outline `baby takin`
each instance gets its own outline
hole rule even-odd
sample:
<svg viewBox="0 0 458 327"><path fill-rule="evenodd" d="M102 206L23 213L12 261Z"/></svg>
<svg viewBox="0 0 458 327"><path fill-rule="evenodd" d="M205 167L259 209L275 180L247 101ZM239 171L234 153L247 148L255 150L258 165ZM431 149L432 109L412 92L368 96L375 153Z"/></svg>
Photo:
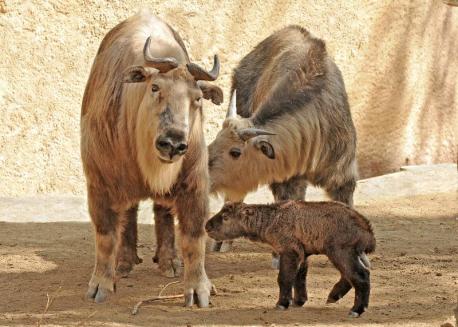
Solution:
<svg viewBox="0 0 458 327"><path fill-rule="evenodd" d="M280 290L277 308L286 310L291 303L301 307L307 300L306 282L307 268L307 257L313 254L325 254L341 274L341 279L333 286L326 303L334 303L348 293L351 288L355 287L355 301L349 315L353 317L359 317L368 306L370 291L370 263L366 254L375 251L376 242L370 222L360 214L348 206L338 202L321 202L283 201L273 204L258 204L228 203L214 216L207 222L205 227L209 236L218 241L230 240L240 237L244 237L269 244L280 256L280 269L278 277L278 283ZM294 299L292 292L294 286Z"/></svg>

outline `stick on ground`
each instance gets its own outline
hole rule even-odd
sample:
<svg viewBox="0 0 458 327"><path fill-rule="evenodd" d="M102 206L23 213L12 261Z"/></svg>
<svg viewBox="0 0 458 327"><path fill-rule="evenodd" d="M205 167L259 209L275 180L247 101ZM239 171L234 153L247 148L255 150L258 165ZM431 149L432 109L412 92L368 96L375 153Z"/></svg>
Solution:
<svg viewBox="0 0 458 327"><path fill-rule="evenodd" d="M62 286L59 286L54 295L54 296L51 297L48 292L46 295L47 297L47 302L44 310L40 318L37 322L37 327L40 327L45 315L51 306L52 304L59 292L62 288Z"/></svg>
<svg viewBox="0 0 458 327"><path fill-rule="evenodd" d="M177 295L162 296L162 294L167 287L174 284L180 283L180 281L175 281L167 284L162 288L158 295L158 296L144 300L140 301L134 306L132 311L132 315L136 315L141 305L150 303L161 300L175 299L184 297L183 294Z"/></svg>

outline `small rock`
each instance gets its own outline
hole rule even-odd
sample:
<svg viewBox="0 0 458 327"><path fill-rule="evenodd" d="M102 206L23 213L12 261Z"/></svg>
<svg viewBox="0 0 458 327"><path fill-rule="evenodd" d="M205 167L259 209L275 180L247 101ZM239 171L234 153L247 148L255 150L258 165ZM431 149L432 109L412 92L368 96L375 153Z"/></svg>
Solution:
<svg viewBox="0 0 458 327"><path fill-rule="evenodd" d="M406 256L407 252L402 252L398 255L400 256L403 257L401 256Z"/></svg>
<svg viewBox="0 0 458 327"><path fill-rule="evenodd" d="M438 277L442 276L442 273L438 272L437 271L436 276L440 276Z"/></svg>
<svg viewBox="0 0 458 327"><path fill-rule="evenodd" d="M440 326L442 327L455 327L450 323L445 323Z"/></svg>

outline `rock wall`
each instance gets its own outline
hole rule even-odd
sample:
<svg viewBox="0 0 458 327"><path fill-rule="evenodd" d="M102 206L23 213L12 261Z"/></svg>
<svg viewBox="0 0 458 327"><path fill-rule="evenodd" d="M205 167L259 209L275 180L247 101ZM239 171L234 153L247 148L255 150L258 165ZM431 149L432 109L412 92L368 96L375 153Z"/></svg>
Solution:
<svg viewBox="0 0 458 327"><path fill-rule="evenodd" d="M453 162L457 159L456 134L457 119L458 39L458 8L446 6L440 1L307 1L277 0L231 1L137 1L133 0L115 1L88 0L84 1L42 0L16 1L0 0L0 196L43 193L64 193L83 194L85 189L79 153L79 120L81 99L92 62L100 42L109 29L141 8L148 7L176 28L185 41L193 60L210 67L212 55L218 53L222 62L222 73L218 83L223 87L227 98L232 67L256 44L274 31L288 24L300 24L327 42L328 51L335 59L343 73L358 134L358 156L361 177L368 177L398 170L401 165L425 163ZM220 107L205 103L207 140L213 139L221 125L228 101Z"/></svg>

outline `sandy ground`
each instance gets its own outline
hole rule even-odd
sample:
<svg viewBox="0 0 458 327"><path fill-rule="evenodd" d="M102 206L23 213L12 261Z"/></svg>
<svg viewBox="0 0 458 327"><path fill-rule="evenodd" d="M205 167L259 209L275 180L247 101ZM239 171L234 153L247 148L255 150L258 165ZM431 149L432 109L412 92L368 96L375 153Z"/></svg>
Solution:
<svg viewBox="0 0 458 327"><path fill-rule="evenodd" d="M327 295L339 275L324 256L312 257L308 281L309 302L302 308L294 308L281 313L273 308L277 298L276 272L270 268L270 251L266 246L243 240L236 241L233 252L221 254L207 254L206 270L220 293L212 298L212 307L207 309L183 308L181 299L145 305L135 317L129 313L136 302L158 294L162 287L173 280L158 276L151 261L154 248L153 225L140 225L139 252L145 263L136 267L129 277L119 282L117 292L107 303L98 305L85 301L84 295L92 267L94 253L92 229L89 223L65 222L39 223L0 222L0 326L33 326L40 320L43 326L249 326L438 326L447 322L455 323L453 310L458 304L458 198L456 190L456 164L433 169L413 168L402 175L389 175L360 182L356 208L370 219L375 229L378 245L376 253L372 256L372 291L369 311L357 320L345 317L354 300L352 291L338 305L324 305ZM3 212L0 216L1 221L8 210L18 212L18 208L0 202ZM48 294L55 299L46 314L42 315ZM165 294L179 294L182 287L178 284L167 289ZM251 196L252 200L265 201L265 194L259 192ZM412 189L409 180L418 180L416 190ZM433 178L443 182L442 187L433 183ZM392 196L383 192L393 187ZM379 192L366 193L368 187ZM402 180L405 186L397 185Z"/></svg>

